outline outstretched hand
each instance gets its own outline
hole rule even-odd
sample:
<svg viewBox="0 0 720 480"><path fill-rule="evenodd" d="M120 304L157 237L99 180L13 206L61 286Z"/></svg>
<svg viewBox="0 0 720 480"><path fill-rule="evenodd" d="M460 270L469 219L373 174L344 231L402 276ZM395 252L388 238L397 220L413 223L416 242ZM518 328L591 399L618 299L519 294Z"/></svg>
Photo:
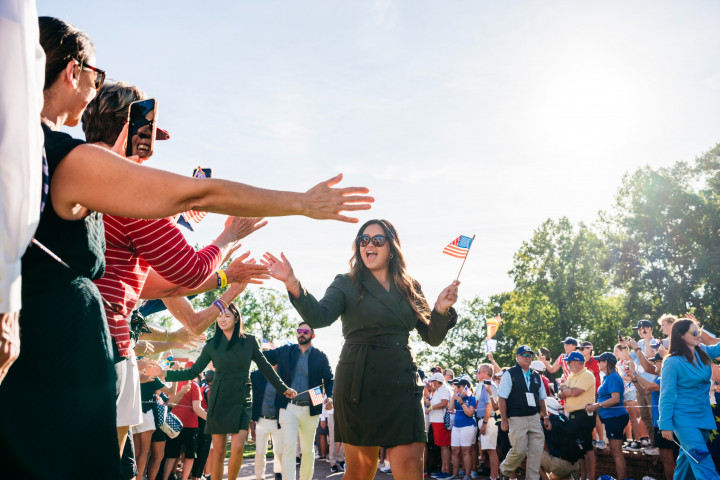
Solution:
<svg viewBox="0 0 720 480"><path fill-rule="evenodd" d="M374 198L370 196L358 195L369 193L368 188L361 187L331 188L342 180L342 173L313 187L304 194L303 214L308 217L316 219L326 219L337 220L352 223L357 223L359 219L342 215L338 212L347 211L369 210L371 207L370 203L374 202Z"/></svg>
<svg viewBox="0 0 720 480"><path fill-rule="evenodd" d="M268 273L271 277L281 281L287 284L291 280L295 278L294 272L289 261L281 251L281 258L279 259L268 252L266 252L261 260L262 264L268 268Z"/></svg>
<svg viewBox="0 0 720 480"><path fill-rule="evenodd" d="M458 280L454 280L449 286L442 290L439 296L435 305L435 310L441 313L446 313L448 309L454 305L458 298L458 287L460 283Z"/></svg>
<svg viewBox="0 0 720 480"><path fill-rule="evenodd" d="M246 237L261 228L267 225L269 223L262 217L238 217L228 216L225 223L224 235L228 235L229 241L238 241L241 239Z"/></svg>
<svg viewBox="0 0 720 480"><path fill-rule="evenodd" d="M264 279L268 278L268 270L266 266L258 264L252 259L245 261L251 253L249 251L244 253L230 263L228 267L224 269L226 275L229 283L243 283L262 284Z"/></svg>

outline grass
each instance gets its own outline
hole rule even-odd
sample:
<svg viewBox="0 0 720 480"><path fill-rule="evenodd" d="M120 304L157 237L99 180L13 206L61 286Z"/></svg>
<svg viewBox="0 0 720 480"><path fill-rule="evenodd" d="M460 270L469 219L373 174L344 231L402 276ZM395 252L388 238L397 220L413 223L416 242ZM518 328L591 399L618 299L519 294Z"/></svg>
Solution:
<svg viewBox="0 0 720 480"><path fill-rule="evenodd" d="M249 458L254 458L256 450L256 446L254 443L250 444L251 443L246 442L244 448L243 457L244 459ZM267 451L266 458L270 459L274 458L273 448L272 444L270 444ZM228 439L226 454L226 458L229 458L230 454L230 443Z"/></svg>

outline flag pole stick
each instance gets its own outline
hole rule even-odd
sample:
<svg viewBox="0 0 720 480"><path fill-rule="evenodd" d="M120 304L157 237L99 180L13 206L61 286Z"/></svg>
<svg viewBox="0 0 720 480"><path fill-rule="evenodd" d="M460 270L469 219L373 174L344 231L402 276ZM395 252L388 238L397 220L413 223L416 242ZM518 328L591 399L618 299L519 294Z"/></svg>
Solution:
<svg viewBox="0 0 720 480"><path fill-rule="evenodd" d="M692 455L679 443L673 438L673 442L677 444L680 448L681 449L696 463L699 464L699 461L695 459L693 455Z"/></svg>
<svg viewBox="0 0 720 480"><path fill-rule="evenodd" d="M460 270L456 279L456 281L458 281L468 255L469 255L470 247L471 249L473 242L474 244L475 235L473 235L471 242L468 248L468 251L465 256L462 264Z"/></svg>

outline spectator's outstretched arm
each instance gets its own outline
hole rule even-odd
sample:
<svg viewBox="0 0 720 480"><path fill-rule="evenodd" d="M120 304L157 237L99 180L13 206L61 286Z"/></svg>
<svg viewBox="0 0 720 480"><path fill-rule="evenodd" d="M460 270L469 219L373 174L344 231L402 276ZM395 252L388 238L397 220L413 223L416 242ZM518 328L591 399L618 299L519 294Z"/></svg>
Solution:
<svg viewBox="0 0 720 480"><path fill-rule="evenodd" d="M213 305L205 309L195 312L191 303L186 297L172 297L170 298L164 298L163 302L172 316L191 332L196 335L202 335L205 331L219 316L221 312L218 307ZM226 305L230 303L246 288L247 284L231 284L227 290L219 297Z"/></svg>

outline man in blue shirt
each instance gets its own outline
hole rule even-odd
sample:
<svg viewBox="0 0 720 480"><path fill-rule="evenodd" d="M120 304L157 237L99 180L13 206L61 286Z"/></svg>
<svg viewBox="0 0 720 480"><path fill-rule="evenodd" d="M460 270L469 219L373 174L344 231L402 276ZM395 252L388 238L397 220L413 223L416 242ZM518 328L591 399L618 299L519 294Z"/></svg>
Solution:
<svg viewBox="0 0 720 480"><path fill-rule="evenodd" d="M302 455L299 480L309 480L313 477L315 458L314 460L313 442L322 408L321 404L313 405L308 390L320 385L324 387L326 398L325 403L327 410L332 408L333 375L326 354L311 345L315 334L313 329L305 323L301 323L297 330L298 344L280 347L264 353L269 362L277 367L278 374L286 384L293 386L299 394L292 401L279 394L275 394L275 406L277 407L283 446L282 461L282 475L285 480L296 480L295 455L299 436Z"/></svg>
<svg viewBox="0 0 720 480"><path fill-rule="evenodd" d="M533 351L529 346L523 345L516 350L516 365L505 372L502 377L498 391L501 420L501 429L507 432L512 446L505 459L500 466L500 471L503 475L511 477L526 457L526 478L531 479L540 478L540 467L544 445L544 434L541 424L541 415L546 429L551 430L551 424L546 411L545 400L547 396L540 375L529 368L533 358Z"/></svg>

